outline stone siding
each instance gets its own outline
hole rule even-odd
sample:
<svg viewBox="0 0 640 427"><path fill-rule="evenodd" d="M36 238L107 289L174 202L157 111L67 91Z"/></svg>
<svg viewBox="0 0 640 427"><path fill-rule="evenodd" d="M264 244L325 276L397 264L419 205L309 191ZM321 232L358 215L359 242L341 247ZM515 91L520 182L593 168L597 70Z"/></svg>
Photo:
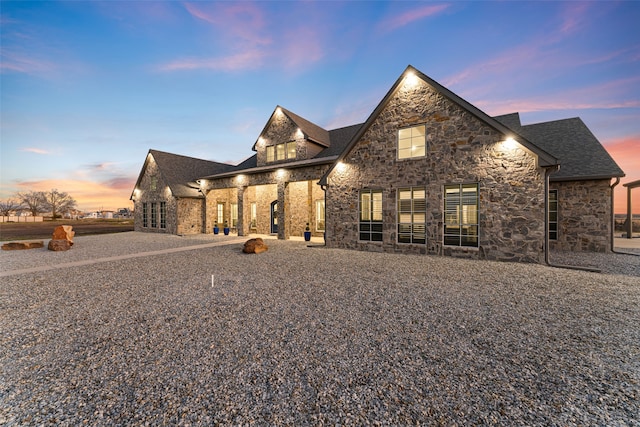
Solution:
<svg viewBox="0 0 640 427"><path fill-rule="evenodd" d="M550 248L562 250L598 252L609 252L611 248L611 205L610 201L611 195L610 180L591 180L588 181L550 182L550 188L558 191L558 240L550 242Z"/></svg>
<svg viewBox="0 0 640 427"><path fill-rule="evenodd" d="M178 198L177 203L178 220L177 223L177 234L181 235L198 234L203 233L203 215L204 199L194 198Z"/></svg>
<svg viewBox="0 0 640 427"><path fill-rule="evenodd" d="M138 188L134 194L134 231L152 232L176 234L179 214L177 207L176 199L172 195L167 183L163 180L156 163L151 155ZM151 227L151 207L148 208L149 221L147 227L143 227L143 203L156 203L158 207L157 213L158 217L156 227ZM166 224L166 228L160 228L159 206L160 202L166 202L167 213Z"/></svg>
<svg viewBox="0 0 640 427"><path fill-rule="evenodd" d="M506 137L485 124L420 81L416 86L401 86L392 97L346 158L342 165L336 166L328 178L326 209L328 246L364 250L439 254L488 259L533 262L542 262L544 258L544 187L543 170L537 167L537 157L523 147L511 148L502 142ZM478 248L462 248L443 245L443 200L444 184L479 183L479 223L480 243ZM396 196L398 187L424 186L427 196L427 245L397 244L396 217ZM359 242L359 191L366 188L383 190L383 242ZM420 158L397 160L397 135L398 129L419 124L426 125L427 143L427 155Z"/></svg>

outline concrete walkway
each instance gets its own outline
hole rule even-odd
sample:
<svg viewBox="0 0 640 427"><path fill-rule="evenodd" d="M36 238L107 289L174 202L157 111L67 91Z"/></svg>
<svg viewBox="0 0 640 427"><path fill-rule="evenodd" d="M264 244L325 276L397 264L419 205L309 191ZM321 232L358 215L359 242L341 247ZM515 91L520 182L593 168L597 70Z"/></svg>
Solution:
<svg viewBox="0 0 640 427"><path fill-rule="evenodd" d="M640 251L640 238L633 238L629 239L625 238L614 238L614 247L617 249L639 249Z"/></svg>

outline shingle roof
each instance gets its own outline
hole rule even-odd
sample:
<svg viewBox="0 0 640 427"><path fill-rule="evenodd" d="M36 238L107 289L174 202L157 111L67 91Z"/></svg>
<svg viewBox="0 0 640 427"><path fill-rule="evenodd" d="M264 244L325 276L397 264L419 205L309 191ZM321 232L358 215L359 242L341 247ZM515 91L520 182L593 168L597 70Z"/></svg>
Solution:
<svg viewBox="0 0 640 427"><path fill-rule="evenodd" d="M149 160L149 156L152 156L156 163L163 180L167 183L174 197L181 197L200 198L204 196L199 192L195 180L203 176L221 173L232 169L233 165L195 158L151 149L149 152L136 183L136 189L139 185L145 171Z"/></svg>
<svg viewBox="0 0 640 427"><path fill-rule="evenodd" d="M331 143L329 132L321 127L305 119L282 107L279 107L284 114L298 126L306 138L325 147L329 147Z"/></svg>
<svg viewBox="0 0 640 427"><path fill-rule="evenodd" d="M560 160L560 170L550 176L551 181L581 180L592 179L605 179L615 177L624 177L624 173L611 157L602 145L580 118L572 118L526 125L521 125L518 113L495 117L495 119L502 122Z"/></svg>
<svg viewBox="0 0 640 427"><path fill-rule="evenodd" d="M363 124L357 124L328 131L330 145L321 151L311 159L292 162L273 164L257 167L257 155L252 156L230 170L213 175L199 177L203 179L214 179L233 175L240 172L247 173L268 171L284 167L290 168L295 167L303 167L308 165L334 162L337 157L345 148L351 139Z"/></svg>

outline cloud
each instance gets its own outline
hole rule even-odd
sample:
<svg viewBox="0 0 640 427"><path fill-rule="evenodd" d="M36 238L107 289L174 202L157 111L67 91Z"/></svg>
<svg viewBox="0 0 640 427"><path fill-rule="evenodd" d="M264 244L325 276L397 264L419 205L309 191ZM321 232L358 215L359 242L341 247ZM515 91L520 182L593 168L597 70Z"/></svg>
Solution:
<svg viewBox="0 0 640 427"><path fill-rule="evenodd" d="M400 14L391 16L381 21L377 27L379 31L384 33L391 32L417 21L436 15L447 9L451 5L447 4L428 4L417 8L406 11Z"/></svg>
<svg viewBox="0 0 640 427"><path fill-rule="evenodd" d="M561 91L556 90L551 93L547 93L534 97L515 100L508 99L500 100L483 99L474 101L475 105L493 115L499 115L518 111L522 113L529 112L557 110L619 109L634 108L640 108L640 100L634 99L624 99L628 92L628 88L640 84L640 76L634 76L627 78L608 81L601 84Z"/></svg>
<svg viewBox="0 0 640 427"><path fill-rule="evenodd" d="M29 152L42 155L46 155L51 154L48 150L32 147L27 147L29 148L24 148L20 149L20 151Z"/></svg>
<svg viewBox="0 0 640 427"><path fill-rule="evenodd" d="M0 72L15 72L36 75L48 74L57 70L58 67L53 63L45 60L35 58L26 54L22 54L9 51L3 47L0 56Z"/></svg>
<svg viewBox="0 0 640 427"><path fill-rule="evenodd" d="M234 71L258 68L261 66L266 55L265 52L254 50L239 53L224 57L199 59L197 58L185 58L170 62L159 67L159 70L164 71L196 70L200 69L220 71Z"/></svg>

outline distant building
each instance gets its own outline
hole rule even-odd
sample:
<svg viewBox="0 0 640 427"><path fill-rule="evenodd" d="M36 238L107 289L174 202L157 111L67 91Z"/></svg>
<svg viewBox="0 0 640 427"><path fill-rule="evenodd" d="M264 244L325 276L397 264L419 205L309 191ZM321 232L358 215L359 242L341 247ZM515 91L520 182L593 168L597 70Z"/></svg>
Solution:
<svg viewBox="0 0 640 427"><path fill-rule="evenodd" d="M324 236L327 246L362 250L446 255L485 259L543 262L548 247L578 251L608 251L612 243L612 179L625 175L579 117L523 126L518 113L491 117L413 67L407 67L365 122L329 131L279 106L274 110L252 148L257 153L236 166L150 150L146 158L131 198L134 202L135 230L178 234L211 233L214 225L227 225L242 235L253 233L277 235L281 239L302 235L307 223L315 236Z"/></svg>

